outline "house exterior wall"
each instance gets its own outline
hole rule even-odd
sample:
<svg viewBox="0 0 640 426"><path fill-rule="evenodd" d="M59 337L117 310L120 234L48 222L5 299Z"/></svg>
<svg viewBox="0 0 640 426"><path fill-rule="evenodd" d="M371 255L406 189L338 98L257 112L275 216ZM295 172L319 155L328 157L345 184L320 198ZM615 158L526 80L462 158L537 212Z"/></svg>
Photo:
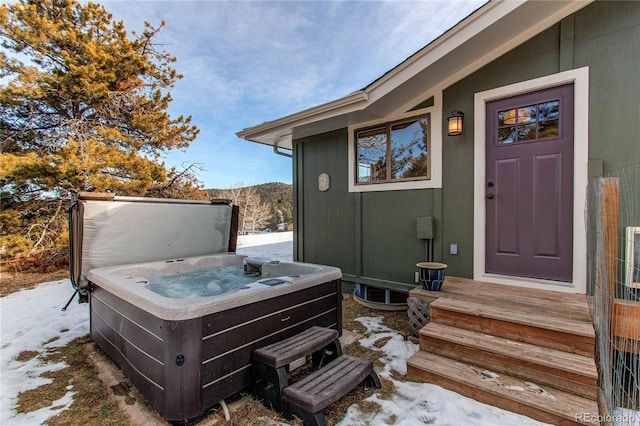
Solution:
<svg viewBox="0 0 640 426"><path fill-rule="evenodd" d="M447 274L463 277L473 277L473 243L474 139L485 135L474 135L474 93L585 66L589 66L589 161L595 165L591 176L617 169L640 161L640 20L640 2L595 2L470 75L443 90L442 115L454 109L465 111L465 131L460 137L447 137L443 121L443 189L348 193L348 135L345 129L294 141L294 194L297 211L296 221L295 256L298 260L334 265L342 268L346 280L398 289L411 289L414 285L415 263L425 260L425 244L416 237L416 217L431 216L435 219L435 259L449 265ZM317 177L322 172L331 176L331 190L324 192L318 190ZM458 244L458 255L449 255L449 244ZM434 94L425 92L425 98Z"/></svg>
<svg viewBox="0 0 640 426"><path fill-rule="evenodd" d="M355 220L355 197L347 191L347 162L346 141L346 130L327 133L311 137L294 143L294 186L293 190L294 200L294 259L313 259L314 263L340 266L344 274L353 274L355 270L355 243L356 239ZM327 173L330 178L330 189L324 192L318 190L318 176L322 173Z"/></svg>
<svg viewBox="0 0 640 426"><path fill-rule="evenodd" d="M346 129L335 131L295 141L294 146L294 202L296 209L294 251L294 259L307 259L311 262L338 266L342 269L345 282L357 282L405 290L413 288L415 263L425 259L425 241L417 238L416 217L434 216L434 195L441 190L415 190L363 193L348 193L348 146ZM327 192L318 190L318 176L322 173L327 173L331 180L330 188Z"/></svg>
<svg viewBox="0 0 640 426"><path fill-rule="evenodd" d="M558 72L560 52L559 46L560 28L556 25L542 33L443 91L443 111L459 110L465 112L464 133L456 137L443 137L443 211L446 218L443 222L442 242L446 248L452 243L458 244L458 255L450 255L448 250L443 253L442 261L449 265L448 273L455 276L473 278L473 237L474 215L473 193L474 189L474 143L476 138L484 138L484 135L474 135L473 128L474 93L493 88ZM444 128L447 123L441 123Z"/></svg>
<svg viewBox="0 0 640 426"><path fill-rule="evenodd" d="M605 173L636 163L640 162L640 2L597 2L575 14L574 27L574 68L590 66L590 123L589 127L590 147L589 160L602 160Z"/></svg>

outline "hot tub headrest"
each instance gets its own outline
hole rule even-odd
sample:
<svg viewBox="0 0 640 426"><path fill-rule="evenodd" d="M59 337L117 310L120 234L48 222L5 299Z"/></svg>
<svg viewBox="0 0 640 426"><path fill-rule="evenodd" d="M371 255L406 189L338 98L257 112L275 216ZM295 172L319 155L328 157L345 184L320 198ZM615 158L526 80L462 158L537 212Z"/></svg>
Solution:
<svg viewBox="0 0 640 426"><path fill-rule="evenodd" d="M244 259L244 263L250 265L254 267L260 268L264 263L267 263L271 261L271 259L263 257L247 257Z"/></svg>
<svg viewBox="0 0 640 426"><path fill-rule="evenodd" d="M244 259L244 268L245 272L251 273L256 272L261 272L262 266L266 263L270 262L271 260L267 258L261 257L248 257Z"/></svg>

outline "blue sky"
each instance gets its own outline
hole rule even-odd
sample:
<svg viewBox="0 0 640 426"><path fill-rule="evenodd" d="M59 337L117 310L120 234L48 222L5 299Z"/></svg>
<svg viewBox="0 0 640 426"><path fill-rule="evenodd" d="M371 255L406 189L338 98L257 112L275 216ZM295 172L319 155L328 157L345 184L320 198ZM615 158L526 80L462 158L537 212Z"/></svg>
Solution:
<svg viewBox="0 0 640 426"><path fill-rule="evenodd" d="M292 181L291 159L273 154L272 148L242 140L234 136L237 131L327 102L363 88L437 37L481 5L484 1L240 1L101 1L117 20L124 20L127 30L141 29L145 20L155 24L166 21L166 26L156 41L179 60L174 66L184 77L172 90L173 101L169 110L172 116L193 115L193 122L202 132L187 150L171 152L165 159L166 164L176 166L196 162L204 169L196 176L208 188L224 188L278 181L288 183Z"/></svg>

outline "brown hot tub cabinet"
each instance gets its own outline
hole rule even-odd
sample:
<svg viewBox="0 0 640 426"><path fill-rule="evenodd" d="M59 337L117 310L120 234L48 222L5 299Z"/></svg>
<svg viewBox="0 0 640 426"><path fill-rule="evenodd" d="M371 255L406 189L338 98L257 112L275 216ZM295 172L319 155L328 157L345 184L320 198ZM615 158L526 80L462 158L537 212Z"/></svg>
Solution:
<svg viewBox="0 0 640 426"><path fill-rule="evenodd" d="M114 360L136 387L163 416L170 420L190 419L199 415L207 408L251 385L251 360L253 350L294 335L313 325L325 326L341 330L341 304L340 281L335 280L325 284L199 317L185 320L164 320L143 310L98 286L91 293L91 336L98 346Z"/></svg>
<svg viewBox="0 0 640 426"><path fill-rule="evenodd" d="M124 373L147 400L166 419L176 421L195 418L215 404L251 386L251 362L253 350L292 336L314 325L333 328L341 332L341 272L336 268L292 262L280 262L268 265L283 283L273 286L256 283L244 289L217 296L189 299L173 299L158 295L148 289L145 276L175 274L199 269L204 265L242 265L243 257L228 252L194 253L189 251L187 242L176 244L175 236L158 236L173 226L204 228L203 224L194 222L189 205L170 200L172 213L180 212L177 217L160 220L150 226L145 224L150 216L164 218L166 201L120 198L105 200L86 199L81 195L71 213L72 221L72 281L82 294L88 295L90 306L90 334L97 345L121 367ZM134 238L136 247L158 245L168 247L166 260L157 260L158 250L150 248L151 258L139 252L129 254L132 263L122 264L116 259L96 255L119 250L130 250ZM205 212L204 218L208 220L205 205L216 211L215 216L220 216L220 208L230 209L221 216L232 219L231 205L195 204ZM220 238L235 243L235 236L230 236L230 226L215 223L214 227L222 231ZM120 235L112 222L119 220L140 222L125 225L127 236ZM120 203L127 218L119 217L118 208L103 203ZM174 256L184 251L193 257ZM200 231L184 230L191 235L198 235ZM99 235L106 229L113 235ZM220 240L212 244L220 248ZM196 241L195 245L209 244Z"/></svg>

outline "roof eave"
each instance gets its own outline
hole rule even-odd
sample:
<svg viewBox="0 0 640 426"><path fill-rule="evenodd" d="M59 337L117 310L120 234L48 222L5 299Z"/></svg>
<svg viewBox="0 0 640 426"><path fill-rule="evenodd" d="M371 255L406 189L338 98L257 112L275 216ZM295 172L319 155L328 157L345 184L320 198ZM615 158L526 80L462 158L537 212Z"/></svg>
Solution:
<svg viewBox="0 0 640 426"><path fill-rule="evenodd" d="M337 99L284 117L242 130L235 134L239 137L251 141L290 149L285 140L285 136L291 133L286 131L296 124L311 118L315 121L338 114L344 113L359 108L358 105L366 104L369 98L368 94L365 90L361 90ZM280 134L278 138L281 142L274 141L272 135L284 129L285 134Z"/></svg>
<svg viewBox="0 0 640 426"><path fill-rule="evenodd" d="M527 3L536 4L527 0L511 1L496 0L485 4L426 46L363 89L336 100L240 131L237 136L246 140L268 145L291 149L294 130L311 124L364 110L422 71L448 55L480 33L489 26L505 17ZM567 0L555 2L556 10L548 15L527 27L531 35L552 21L557 21L580 9L594 0ZM458 79L462 77L460 70L454 70L453 75ZM476 68L481 60L469 65ZM464 74L471 72L468 66Z"/></svg>

